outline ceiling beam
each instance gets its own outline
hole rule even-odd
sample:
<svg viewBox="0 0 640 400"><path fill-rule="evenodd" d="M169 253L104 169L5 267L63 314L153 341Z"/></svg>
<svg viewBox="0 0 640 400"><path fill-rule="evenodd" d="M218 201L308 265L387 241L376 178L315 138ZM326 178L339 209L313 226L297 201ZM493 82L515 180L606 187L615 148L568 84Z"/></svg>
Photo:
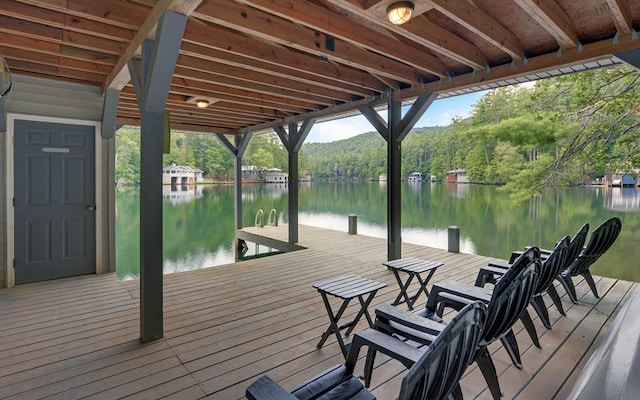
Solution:
<svg viewBox="0 0 640 400"><path fill-rule="evenodd" d="M607 4L608 4L612 14L617 30L620 34L630 34L633 27L633 20L629 6L628 1L626 0L606 0Z"/></svg>
<svg viewBox="0 0 640 400"><path fill-rule="evenodd" d="M417 84L425 78L422 73L410 66L384 56L372 52L352 44L317 31L312 30L265 12L233 2L222 0L210 0L202 4L198 11L198 18L236 30L257 38L270 41L333 61L356 68L361 69L373 74L393 79L395 81L411 85Z"/></svg>
<svg viewBox="0 0 640 400"><path fill-rule="evenodd" d="M552 35L561 48L570 48L577 47L579 40L577 32L571 20L561 7L553 0L514 0L517 4L550 34Z"/></svg>
<svg viewBox="0 0 640 400"><path fill-rule="evenodd" d="M304 74L358 86L368 91L383 92L387 89L380 81L365 72L334 63L324 62L318 57L291 50L285 47L270 44L263 41L234 32L201 20L197 20L187 24L183 40L195 46L213 49L266 63L272 68L276 66L285 67L291 70L290 75ZM183 50L195 49L187 47L183 44ZM194 12L193 17L198 18L198 14ZM288 60L285 66L283 60ZM209 38L216 38L215 42Z"/></svg>
<svg viewBox="0 0 640 400"><path fill-rule="evenodd" d="M307 27L314 30L320 31L350 43L407 64L421 71L435 75L441 78L446 78L447 66L436 57L427 52L416 51L416 48L396 40L382 36L379 32L364 25L358 24L352 19L311 3L306 0L298 0L294 2L282 0L236 0L240 3L253 7Z"/></svg>
<svg viewBox="0 0 640 400"><path fill-rule="evenodd" d="M431 50L439 53L470 67L474 69L484 69L487 62L486 58L476 46L453 33L439 26L433 22L422 16L415 17L408 23L401 25L395 25L390 23L387 19L371 13L362 8L359 3L347 2L340 0L325 0L328 2L372 23L396 34L407 38Z"/></svg>
<svg viewBox="0 0 640 400"><path fill-rule="evenodd" d="M212 63L239 68L270 76L289 79L309 85L316 86L358 96L364 96L369 95L371 91L359 86L318 75L310 74L298 69L290 68L288 64L271 64L258 59L246 57L238 54L226 52L221 50L202 46L187 42L183 42L181 50L182 55L196 58L208 61L207 66ZM380 87L380 92L384 89Z"/></svg>
<svg viewBox="0 0 640 400"><path fill-rule="evenodd" d="M505 52L514 60L521 60L524 52L522 45L516 37L502 25L486 14L469 1L430 0L426 0L433 8L456 22L477 35L482 39L490 43Z"/></svg>
<svg viewBox="0 0 640 400"><path fill-rule="evenodd" d="M112 72L108 77L103 86L103 91L109 88L120 90L131 80L127 66L128 61L133 57L138 54L140 47L144 40L153 38L157 24L166 11L172 11L189 16L200 4L202 0L158 0L156 4L145 21L120 57Z"/></svg>
<svg viewBox="0 0 640 400"><path fill-rule="evenodd" d="M478 86L536 74L602 59L616 53L640 48L640 41L627 37L623 37L615 44L609 39L584 45L580 51L576 48L566 49L559 58L555 52L527 59L527 63L506 64L494 67L487 71L483 71L456 76L451 79L427 84L421 89L407 90L393 93L393 97L400 101L410 101L425 93L445 93L452 90L474 89L481 90ZM310 118L322 119L334 115L345 115L354 110L364 107L374 107L385 106L388 97L383 95L347 104L343 104L325 109L294 116L289 116L282 119L268 122L250 127L240 129L238 133L249 132L263 132L275 126L290 122L301 121Z"/></svg>

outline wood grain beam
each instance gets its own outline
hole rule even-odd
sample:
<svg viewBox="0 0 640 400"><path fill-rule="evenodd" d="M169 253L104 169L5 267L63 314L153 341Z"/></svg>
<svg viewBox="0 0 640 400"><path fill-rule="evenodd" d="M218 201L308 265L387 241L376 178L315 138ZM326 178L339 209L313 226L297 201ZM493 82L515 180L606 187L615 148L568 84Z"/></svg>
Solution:
<svg viewBox="0 0 640 400"><path fill-rule="evenodd" d="M521 60L524 52L522 45L518 39L508 30L469 1L447 0L428 0L427 2L435 9L480 37L508 54L513 60Z"/></svg>
<svg viewBox="0 0 640 400"><path fill-rule="evenodd" d="M310 102L316 102L323 103L330 99L330 104L337 100L342 101L349 101L354 99L354 96L343 92L325 88L312 83L302 83L288 76L275 76L263 71L257 71L245 67L213 62L196 57L185 55L181 55L178 60L178 68L183 67L189 68L195 72L190 74L193 79L202 80L207 80L211 75L216 76L225 76L249 83L254 83L271 89L272 93L281 93L282 96L287 97L305 99ZM182 69L179 70L189 75L189 72Z"/></svg>
<svg viewBox="0 0 640 400"><path fill-rule="evenodd" d="M361 87L346 82L342 82L325 77L306 73L297 69L288 68L288 65L272 64L256 59L242 56L238 54L226 52L221 50L202 46L187 42L183 42L181 50L181 54L185 56L189 56L207 61L207 66L213 63L240 68L247 69L257 74L289 79L312 86L316 86L352 95L361 96L369 95L371 92Z"/></svg>
<svg viewBox="0 0 640 400"><path fill-rule="evenodd" d="M228 30L201 20L188 23L183 37L183 41L199 47L205 47L270 64L270 68L277 67L285 67L291 70L290 75L303 74L349 84L360 87L368 91L385 92L386 86L370 75L362 71L333 63L324 62L317 57L295 51L234 32ZM183 49L188 49L183 43ZM197 18L197 13L192 16ZM283 65L283 60L287 61Z"/></svg>
<svg viewBox="0 0 640 400"><path fill-rule="evenodd" d="M253 7L307 27L325 33L349 43L386 56L411 66L421 71L435 75L441 78L446 78L447 66L436 57L427 52L416 51L416 49L397 40L386 38L378 32L347 17L333 12L325 8L316 5L306 0L299 0L295 2L280 0L236 0L242 4Z"/></svg>
<svg viewBox="0 0 640 400"><path fill-rule="evenodd" d="M629 6L628 1L626 0L606 0L609 7L613 16L614 22L616 26L617 30L620 34L630 34L633 27L633 20Z"/></svg>
<svg viewBox="0 0 640 400"><path fill-rule="evenodd" d="M474 69L484 69L487 62L486 58L477 47L451 32L430 21L422 16L414 17L410 22L403 25L393 25L387 19L371 13L362 8L359 4L352 2L345 2L342 0L325 0L328 2L372 23L396 34L407 38L424 47L439 53L470 67Z"/></svg>
<svg viewBox="0 0 640 400"><path fill-rule="evenodd" d="M409 90L393 93L393 97L400 101L409 101L425 93L444 93L455 90L473 89L479 86L502 81L536 74L602 59L617 53L629 50L640 49L640 41L630 37L623 37L615 44L609 39L584 45L580 52L577 48L566 49L560 58L556 53L550 53L528 59L527 63L505 64L493 67L488 71L483 71L456 76L451 79L427 84L421 89ZM349 104L344 104L325 109L286 118L287 121L303 121L309 118L321 118L333 115L341 115L363 107L377 107L387 103L387 96L379 96L373 99L365 99ZM238 133L253 132L261 132L283 124L283 120L274 120L250 127L240 129Z"/></svg>
<svg viewBox="0 0 640 400"><path fill-rule="evenodd" d="M221 0L209 0L198 9L198 18L236 30L260 39L273 42L330 60L411 85L416 84L425 77L414 68L339 39L335 39L333 50L328 49L325 42L329 39L326 34L312 30L260 10L241 5L237 3Z"/></svg>
<svg viewBox="0 0 640 400"><path fill-rule="evenodd" d="M559 46L563 48L572 48L577 46L579 39L577 32L572 22L568 16L554 0L515 0L516 3L550 34L554 37Z"/></svg>
<svg viewBox="0 0 640 400"><path fill-rule="evenodd" d="M264 93L257 93L239 88L231 87L226 85L180 78L174 78L173 83L172 92L184 95L185 99L191 96L200 96L218 98L222 100L231 101L242 102L242 104L250 104L255 103L255 105L273 108L282 110L288 113L295 113L313 110L317 107L315 104L293 99L288 99Z"/></svg>
<svg viewBox="0 0 640 400"><path fill-rule="evenodd" d="M115 66L113 71L106 80L103 86L103 91L109 88L120 90L129 82L130 78L129 71L127 67L128 61L138 53L141 45L145 39L152 38L159 20L166 11L174 11L188 16L199 6L202 0L158 0L156 4L142 25L138 30L126 49L123 53Z"/></svg>

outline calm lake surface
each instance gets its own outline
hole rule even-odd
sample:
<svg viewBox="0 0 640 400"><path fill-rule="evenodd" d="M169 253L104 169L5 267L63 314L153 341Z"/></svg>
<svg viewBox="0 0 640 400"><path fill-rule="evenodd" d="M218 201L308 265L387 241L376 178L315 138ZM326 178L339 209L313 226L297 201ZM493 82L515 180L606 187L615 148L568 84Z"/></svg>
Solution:
<svg viewBox="0 0 640 400"><path fill-rule="evenodd" d="M594 274L640 282L640 245L640 191L636 188L560 188L518 207L513 206L506 195L493 186L432 184L402 184L402 241L447 249L447 228L452 225L460 226L462 252L505 258L514 250L533 244L550 249L563 235L572 235L587 221L591 226L590 232L609 217L619 216L623 223L622 232L615 244L591 269ZM164 187L163 248L165 273L197 269L234 262L233 186L199 185L188 187ZM299 194L299 223L347 232L349 213L358 215L358 234L386 238L386 184L373 183L301 183ZM137 188L129 188L116 193L116 231L117 275L122 279L137 278L139 269L139 192ZM275 209L280 214L278 223L287 223L287 188L281 186L256 184L243 186L243 226L253 226L258 209L264 210L266 220L270 210ZM250 245L250 254L257 250Z"/></svg>

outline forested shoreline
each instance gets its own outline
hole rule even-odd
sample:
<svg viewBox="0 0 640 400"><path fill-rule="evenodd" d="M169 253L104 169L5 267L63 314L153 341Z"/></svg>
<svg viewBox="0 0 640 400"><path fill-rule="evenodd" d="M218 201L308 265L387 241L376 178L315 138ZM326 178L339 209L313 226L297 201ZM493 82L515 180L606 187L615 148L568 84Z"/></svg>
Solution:
<svg viewBox="0 0 640 400"><path fill-rule="evenodd" d="M617 66L541 80L529 85L510 86L489 91L475 104L471 117L454 119L447 127L415 127L402 143L402 177L415 171L444 178L447 170L465 168L472 182L505 184L512 192L527 196L537 193L547 186L579 184L601 176L606 170L633 173L640 165L640 149L638 115L640 93L638 73L629 67ZM300 174L319 180L360 181L375 179L386 170L386 142L378 133L370 131L351 138L329 143L305 143L300 152ZM228 181L233 179L233 157L214 135L171 132L171 153L164 156L165 166L173 162L201 169L209 181ZM139 129L126 127L119 130L116 137L116 179L119 184L137 183L139 179ZM287 153L275 133L253 136L243 158L243 164L287 170Z"/></svg>

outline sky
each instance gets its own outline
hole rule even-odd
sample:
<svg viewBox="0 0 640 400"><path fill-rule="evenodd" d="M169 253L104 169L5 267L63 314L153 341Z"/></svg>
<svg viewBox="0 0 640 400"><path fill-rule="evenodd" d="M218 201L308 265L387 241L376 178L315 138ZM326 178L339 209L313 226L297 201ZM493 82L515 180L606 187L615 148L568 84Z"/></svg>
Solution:
<svg viewBox="0 0 640 400"><path fill-rule="evenodd" d="M437 126L446 126L450 124L452 120L458 117L464 118L470 116L474 105L487 91L473 93L435 100L422 117L416 124L415 127ZM351 117L326 122L317 123L313 126L305 143L331 142L344 139L361 134L366 132L375 131L373 127L363 115ZM386 120L386 110L380 114Z"/></svg>

